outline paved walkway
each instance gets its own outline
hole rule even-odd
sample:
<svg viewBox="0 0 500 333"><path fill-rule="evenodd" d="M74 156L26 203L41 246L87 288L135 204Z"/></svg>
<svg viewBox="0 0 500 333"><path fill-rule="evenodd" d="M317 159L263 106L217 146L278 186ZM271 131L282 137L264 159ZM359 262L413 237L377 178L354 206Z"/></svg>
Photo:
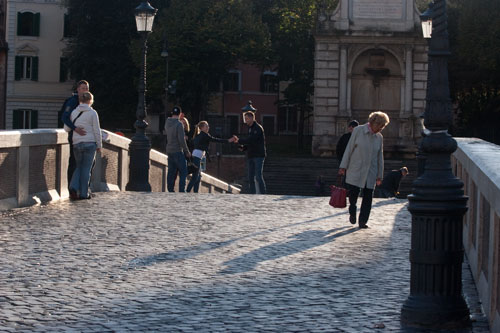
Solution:
<svg viewBox="0 0 500 333"><path fill-rule="evenodd" d="M347 211L328 207L327 198L307 197L112 192L99 194L91 201L65 202L22 210L0 216L0 331L57 331L108 332L139 331L184 332L403 332L399 323L401 305L409 294L409 260L410 217L405 200L375 199L369 230L359 230L348 223ZM488 332L467 267L464 271L465 292L475 320L473 329L465 332Z"/></svg>

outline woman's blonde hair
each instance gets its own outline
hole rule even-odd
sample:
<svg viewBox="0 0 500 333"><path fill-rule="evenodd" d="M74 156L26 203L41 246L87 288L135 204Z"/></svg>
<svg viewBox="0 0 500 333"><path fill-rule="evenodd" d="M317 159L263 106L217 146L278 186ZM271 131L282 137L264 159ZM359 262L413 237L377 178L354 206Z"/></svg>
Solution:
<svg viewBox="0 0 500 333"><path fill-rule="evenodd" d="M195 138L201 131L200 129L203 127L208 126L208 122L206 121L200 121L199 123L195 125L195 129L193 134L193 138Z"/></svg>
<svg viewBox="0 0 500 333"><path fill-rule="evenodd" d="M94 100L93 95L89 92L84 92L80 98L79 97L79 102L83 103L87 103Z"/></svg>
<svg viewBox="0 0 500 333"><path fill-rule="evenodd" d="M369 114L368 121L370 124L385 125L389 124L390 121L388 115L385 113L381 111L376 111Z"/></svg>
<svg viewBox="0 0 500 333"><path fill-rule="evenodd" d="M183 118L179 120L182 122L185 122L185 131L188 132L190 131L190 125L188 120L186 119L188 118L183 117ZM184 123L183 124L184 127Z"/></svg>

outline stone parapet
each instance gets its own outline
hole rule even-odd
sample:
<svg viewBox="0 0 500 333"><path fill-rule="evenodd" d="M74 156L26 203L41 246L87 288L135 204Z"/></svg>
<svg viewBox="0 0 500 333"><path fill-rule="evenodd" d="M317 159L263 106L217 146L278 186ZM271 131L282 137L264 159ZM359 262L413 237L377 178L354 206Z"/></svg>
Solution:
<svg viewBox="0 0 500 333"><path fill-rule="evenodd" d="M20 130L0 131L0 211L68 198L67 172L69 156L69 146L66 132L61 129L38 129L34 130ZM129 178L129 157L128 150L130 139L105 131L108 135L108 139L104 144L100 154L96 155L96 162L92 175L91 187L93 191L124 191ZM167 156L151 149L149 179L153 191L160 192L166 192L166 178L168 162ZM212 193L240 193L239 189L211 176L203 173L199 192Z"/></svg>
<svg viewBox="0 0 500 333"><path fill-rule="evenodd" d="M465 194L469 197L468 210L464 218L463 241L464 247L485 313L489 320L491 332L500 332L500 173L498 166L500 159L500 146L475 138L457 138L458 148L452 157L452 164L455 175L463 180Z"/></svg>

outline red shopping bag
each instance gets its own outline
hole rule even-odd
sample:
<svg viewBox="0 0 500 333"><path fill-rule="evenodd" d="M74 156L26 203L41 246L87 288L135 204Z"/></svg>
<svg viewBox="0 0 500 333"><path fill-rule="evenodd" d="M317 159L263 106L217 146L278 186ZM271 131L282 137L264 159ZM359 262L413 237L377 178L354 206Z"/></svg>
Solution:
<svg viewBox="0 0 500 333"><path fill-rule="evenodd" d="M347 190L345 188L334 186L336 185L332 185L330 186L331 192L331 197L329 203L332 207L337 208L344 208L347 206L346 203ZM338 181L339 186L341 186L342 182L341 177L340 178L339 176Z"/></svg>
<svg viewBox="0 0 500 333"><path fill-rule="evenodd" d="M341 188L334 185L330 185L331 193L331 197L329 203L329 204L335 208L345 208L346 206L346 201L347 191L345 188Z"/></svg>

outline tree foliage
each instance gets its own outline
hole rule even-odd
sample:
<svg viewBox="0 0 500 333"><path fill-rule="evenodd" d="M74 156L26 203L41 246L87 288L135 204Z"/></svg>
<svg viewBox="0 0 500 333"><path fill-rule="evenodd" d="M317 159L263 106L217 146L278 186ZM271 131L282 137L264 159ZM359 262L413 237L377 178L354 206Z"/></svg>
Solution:
<svg viewBox="0 0 500 333"><path fill-rule="evenodd" d="M135 31L135 23L133 13L134 3L126 2L89 0L83 1L67 0L68 14L70 24L73 35L67 50L69 57L70 71L75 80L86 79L90 84L90 89L95 97L95 107L99 114L103 128L113 129L121 127L131 127L134 121L137 95L134 78L138 76L138 71L129 51L131 36Z"/></svg>
<svg viewBox="0 0 500 333"><path fill-rule="evenodd" d="M278 66L280 80L290 82L284 92L284 99L279 103L294 106L299 110L298 125L298 145L302 147L302 139L304 132L304 121L311 116L312 110L311 98L313 94L314 64L314 41L313 32L315 25L315 17L318 6L331 7L336 6L336 1L330 2L311 0L283 0L271 1L261 0L255 1L257 13L262 16L263 20L268 26L270 30L272 42L273 60Z"/></svg>
<svg viewBox="0 0 500 333"><path fill-rule="evenodd" d="M500 126L500 2L491 0L477 0L473 1L461 0L451 0L449 8L449 17L450 43L452 50L452 57L449 65L451 94L459 110L458 127L455 134L466 136L476 136L493 142L500 143L500 136L497 131Z"/></svg>
<svg viewBox="0 0 500 333"><path fill-rule="evenodd" d="M199 120L206 110L212 89L210 84L219 82L227 70L239 62L262 64L269 62L269 34L265 25L254 15L252 0L192 0L188 2L181 0L171 0L168 8L163 11L156 27L166 33L169 46L169 79L177 81L176 97L178 102L182 105L184 112L190 115L193 120ZM161 37L152 43L159 54ZM151 58L152 67L164 66Z"/></svg>

